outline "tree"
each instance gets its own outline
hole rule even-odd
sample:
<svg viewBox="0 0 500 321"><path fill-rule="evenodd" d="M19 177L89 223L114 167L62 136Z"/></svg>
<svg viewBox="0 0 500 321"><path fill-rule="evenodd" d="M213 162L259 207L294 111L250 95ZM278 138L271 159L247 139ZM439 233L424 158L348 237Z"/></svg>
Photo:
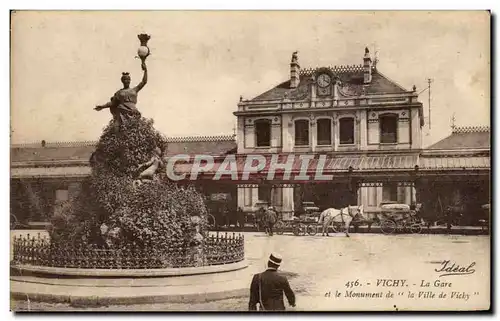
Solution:
<svg viewBox="0 0 500 321"><path fill-rule="evenodd" d="M207 211L202 195L191 187L183 188L167 180L164 168L159 169L157 178L139 185L134 184L141 170L138 165L150 159L156 148L160 148L164 152L167 147L165 138L153 127L153 121L143 118L133 118L122 124L119 131L115 130L111 123L105 128L94 153L91 158L91 175L83 184L81 192L77 198L64 204L52 218L51 238L54 242L62 244L105 244L110 247L121 247L133 244L147 247L152 246L159 250L170 248L192 248L197 232L192 217L197 216L201 217L200 232L204 230L207 220Z"/></svg>

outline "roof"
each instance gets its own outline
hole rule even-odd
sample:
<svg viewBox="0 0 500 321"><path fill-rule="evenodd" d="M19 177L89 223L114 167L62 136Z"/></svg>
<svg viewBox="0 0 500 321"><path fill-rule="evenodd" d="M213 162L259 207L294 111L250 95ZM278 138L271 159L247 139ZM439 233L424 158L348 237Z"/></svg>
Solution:
<svg viewBox="0 0 500 321"><path fill-rule="evenodd" d="M166 156L178 155L179 154L186 154L191 155L195 154L214 155L223 155L232 153L236 153L237 144L234 136L204 136L202 137L187 137L171 138L167 139L168 144Z"/></svg>
<svg viewBox="0 0 500 321"><path fill-rule="evenodd" d="M427 148L429 150L434 150L471 149L490 149L490 128L486 126L482 126L478 127L458 127L454 129L451 135L432 145Z"/></svg>
<svg viewBox="0 0 500 321"><path fill-rule="evenodd" d="M452 157L448 156L442 157L424 157L424 156L420 158L420 163L419 168L423 169L432 170L436 170L445 169L449 170L454 169L490 169L490 156L464 156Z"/></svg>
<svg viewBox="0 0 500 321"><path fill-rule="evenodd" d="M331 71L334 76L339 78L342 83L341 92L351 95L359 96L363 94L363 90L365 95L388 93L404 93L408 91L384 75L375 68L372 68L372 79L370 83L365 85L364 82L363 69L362 65L357 66L349 66L331 67L325 68ZM326 69L324 68L317 68L313 69L304 69L299 72L300 78L299 87L292 89L290 87L290 79L265 92L250 100L251 101L276 100L282 99L286 97L290 99L299 100L310 98L311 94L309 88L310 80L310 76L317 71Z"/></svg>
<svg viewBox="0 0 500 321"><path fill-rule="evenodd" d="M93 141L88 141L84 142L46 142L43 148L41 143L19 144L11 146L11 162L53 162L76 161L88 161L94 149L97 142ZM219 136L171 137L167 138L167 156L178 154L198 154L221 155L228 153L235 152L237 145L234 136L224 135Z"/></svg>

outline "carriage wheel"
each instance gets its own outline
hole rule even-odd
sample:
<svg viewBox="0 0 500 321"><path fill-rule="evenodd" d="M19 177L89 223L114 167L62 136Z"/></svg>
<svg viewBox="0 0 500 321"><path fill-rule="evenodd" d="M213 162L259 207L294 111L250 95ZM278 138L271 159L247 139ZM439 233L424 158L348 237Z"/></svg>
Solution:
<svg viewBox="0 0 500 321"><path fill-rule="evenodd" d="M332 222L330 226L332 229L334 233L345 233L345 224L341 222Z"/></svg>
<svg viewBox="0 0 500 321"><path fill-rule="evenodd" d="M414 234L420 234L422 231L422 225L418 223L416 223L412 224L409 228L411 233Z"/></svg>
<svg viewBox="0 0 500 321"><path fill-rule="evenodd" d="M301 223L299 223L299 235L301 236L305 236L307 233L307 226Z"/></svg>
<svg viewBox="0 0 500 321"><path fill-rule="evenodd" d="M312 236L316 235L318 231L318 229L316 225L308 225L307 228L307 233Z"/></svg>
<svg viewBox="0 0 500 321"><path fill-rule="evenodd" d="M397 227L396 223L392 220L383 220L381 223L380 227L383 234L393 234Z"/></svg>
<svg viewBox="0 0 500 321"><path fill-rule="evenodd" d="M208 214L207 221L208 227L212 229L215 228L215 218L212 214Z"/></svg>
<svg viewBox="0 0 500 321"><path fill-rule="evenodd" d="M281 235L284 233L285 225L282 221L278 221L275 225L276 230L276 234Z"/></svg>
<svg viewBox="0 0 500 321"><path fill-rule="evenodd" d="M306 230L305 226L301 223L295 225L293 229L293 234L296 236L301 236L306 234Z"/></svg>

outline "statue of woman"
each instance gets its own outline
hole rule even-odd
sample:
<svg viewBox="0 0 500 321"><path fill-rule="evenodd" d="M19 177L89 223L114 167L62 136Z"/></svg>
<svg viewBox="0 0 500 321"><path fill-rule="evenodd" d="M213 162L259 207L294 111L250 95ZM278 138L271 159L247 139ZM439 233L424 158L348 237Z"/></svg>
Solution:
<svg viewBox="0 0 500 321"><path fill-rule="evenodd" d="M123 88L117 91L107 104L96 106L94 109L98 111L106 108L110 108L110 111L113 116L115 128L118 129L123 122L133 117L142 117L136 106L138 93L147 83L147 67L145 63L145 59L143 59L141 65L144 72L142 80L136 87L130 88L131 77L128 72L122 73L121 81L123 84Z"/></svg>

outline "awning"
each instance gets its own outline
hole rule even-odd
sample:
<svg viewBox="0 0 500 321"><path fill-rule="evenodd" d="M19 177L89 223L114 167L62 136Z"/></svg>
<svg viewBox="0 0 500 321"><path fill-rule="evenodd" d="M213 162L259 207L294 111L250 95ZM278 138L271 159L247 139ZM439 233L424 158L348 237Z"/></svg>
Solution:
<svg viewBox="0 0 500 321"><path fill-rule="evenodd" d="M422 169L434 170L447 169L490 169L490 156L475 156L445 157L429 157L421 156L420 159L420 163L419 167Z"/></svg>
<svg viewBox="0 0 500 321"><path fill-rule="evenodd" d="M47 178L70 177L88 177L91 173L91 168L88 166L62 166L58 167L27 167L11 168L11 178Z"/></svg>
<svg viewBox="0 0 500 321"><path fill-rule="evenodd" d="M341 157L332 158L330 164L325 168L328 170L344 170L350 166L355 170L361 171L382 170L412 169L417 165L418 157L417 155L384 155L380 156Z"/></svg>
<svg viewBox="0 0 500 321"><path fill-rule="evenodd" d="M350 166L354 172L375 172L397 170L414 170L416 164L420 169L425 170L481 169L490 169L490 157L486 156L436 157L419 157L415 155L392 155L370 156L342 156L316 155L309 160L306 173L313 174L320 169L324 175L331 174L348 173ZM47 178L70 177L88 177L91 172L90 166L52 166L48 167L11 167L11 178ZM291 174L296 175L301 172L302 165L305 160L298 155L290 154L283 154L278 156L269 155L261 156L265 163L262 169L257 172L253 172L251 176L261 176L268 173L276 163L286 163L291 156ZM193 159L186 161L177 161L174 165L174 174L179 175L185 174L188 179L193 167ZM245 165L248 157L242 156L234 157L236 173L239 179L246 170ZM223 159L217 159L215 163L205 170L198 173L198 177L215 175L223 163ZM225 173L220 179L232 179L229 175L231 166L227 166ZM283 175L284 169L277 168L275 172L277 176ZM254 160L254 166L258 162Z"/></svg>
<svg viewBox="0 0 500 321"><path fill-rule="evenodd" d="M276 175L282 175L285 171L276 164L291 164L291 174L297 174L304 170L307 174L316 173L319 169L323 174L344 173L348 173L350 166L354 172L363 172L387 170L413 170L418 163L418 155L392 155L370 156L343 156L317 155L308 155L283 154L279 155L275 155L255 156L255 158L250 158L254 155L243 155L239 156L231 155L234 161L232 169L235 169L239 178L242 173L248 172L249 165L257 166L262 160L263 164L256 174L255 169L251 175L258 175L267 174L274 166ZM220 178L228 177L231 169L230 163L227 158L225 165L223 159L219 159L212 165L205 162L200 162L200 167L205 169L199 172L199 175L215 175L217 171L226 169L225 174ZM191 172L193 167L193 159L186 161L177 161L174 166L174 173L178 175L187 174L188 177ZM308 162L307 170L301 168ZM220 168L223 164L225 168Z"/></svg>

